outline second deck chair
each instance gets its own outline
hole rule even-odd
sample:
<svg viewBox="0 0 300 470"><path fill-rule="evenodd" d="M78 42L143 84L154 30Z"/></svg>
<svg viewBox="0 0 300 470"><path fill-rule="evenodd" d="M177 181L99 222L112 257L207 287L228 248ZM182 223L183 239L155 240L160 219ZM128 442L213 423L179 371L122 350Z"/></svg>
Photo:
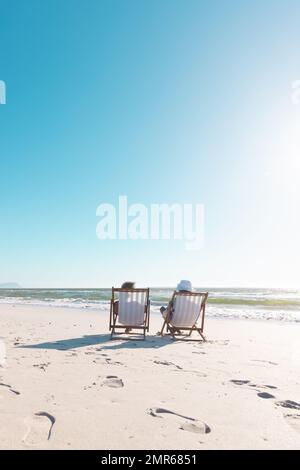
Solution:
<svg viewBox="0 0 300 470"><path fill-rule="evenodd" d="M111 332L111 339L120 336L122 332L116 334L116 330L125 330L126 334L126 329L142 331L134 334L143 335L141 339L145 339L146 331L149 331L149 317L150 311L149 288L141 289L126 289L116 288L112 287L112 296L110 308L110 321L109 328ZM114 306L116 301L118 301L118 314L115 313ZM132 339L123 337L123 339Z"/></svg>
<svg viewBox="0 0 300 470"><path fill-rule="evenodd" d="M165 328L169 331L173 338L178 337L190 337L194 331L198 332L202 339L206 341L205 337L203 333L204 327L205 310L206 302L208 296L207 292L203 293L199 292L195 293L186 293L175 291L169 304L166 314L162 329L160 333L162 336ZM186 331L188 333L184 335L182 331ZM196 323L200 320L200 326Z"/></svg>

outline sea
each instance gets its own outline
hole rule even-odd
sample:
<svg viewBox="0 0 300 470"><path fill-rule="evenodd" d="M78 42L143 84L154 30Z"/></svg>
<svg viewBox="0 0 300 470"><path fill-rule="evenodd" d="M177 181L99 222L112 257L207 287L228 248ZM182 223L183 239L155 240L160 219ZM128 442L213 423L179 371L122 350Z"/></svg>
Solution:
<svg viewBox="0 0 300 470"><path fill-rule="evenodd" d="M300 290L295 289L247 288L204 288L199 287L194 290L209 292L206 314L208 317L221 318L231 318L286 321L291 322L300 322ZM106 288L90 289L78 289L63 288L59 289L0 289L0 304L29 305L72 308L89 309L104 311L108 311L111 294L111 289ZM160 306L165 306L172 295L174 289L163 287L150 288L151 308L151 313L158 314Z"/></svg>

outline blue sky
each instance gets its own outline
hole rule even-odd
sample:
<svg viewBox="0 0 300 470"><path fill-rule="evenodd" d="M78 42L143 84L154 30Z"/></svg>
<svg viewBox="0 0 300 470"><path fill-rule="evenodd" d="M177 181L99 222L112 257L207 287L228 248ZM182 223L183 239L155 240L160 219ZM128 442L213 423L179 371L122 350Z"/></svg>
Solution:
<svg viewBox="0 0 300 470"><path fill-rule="evenodd" d="M7 85L7 104L0 107L0 196L1 200L0 263L0 282L15 281L26 287L89 287L117 285L126 279L136 280L139 285L173 285L184 277L201 286L297 286L300 276L299 223L300 107L291 103L291 83L300 78L300 5L298 1L278 1L110 0L26 0L0 0L0 77ZM119 195L127 195L130 203L203 203L205 207L205 243L201 251L187 252L180 241L99 241L96 236L96 208L101 202L116 203Z"/></svg>

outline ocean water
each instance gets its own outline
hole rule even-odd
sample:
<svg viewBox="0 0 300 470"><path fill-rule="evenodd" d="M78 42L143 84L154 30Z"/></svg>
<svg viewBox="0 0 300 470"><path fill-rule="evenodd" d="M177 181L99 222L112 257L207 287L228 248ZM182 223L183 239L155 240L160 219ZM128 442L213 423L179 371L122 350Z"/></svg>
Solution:
<svg viewBox="0 0 300 470"><path fill-rule="evenodd" d="M224 318L244 318L300 322L300 290L286 289L229 288L200 288L194 290L209 291L209 297L206 312L206 316ZM103 310L108 310L111 293L111 289L100 288L98 289L0 289L0 303L11 304L15 305L19 304L44 305L56 307L65 307ZM166 305L173 292L172 288L152 288L150 292L152 313L159 313L160 305Z"/></svg>

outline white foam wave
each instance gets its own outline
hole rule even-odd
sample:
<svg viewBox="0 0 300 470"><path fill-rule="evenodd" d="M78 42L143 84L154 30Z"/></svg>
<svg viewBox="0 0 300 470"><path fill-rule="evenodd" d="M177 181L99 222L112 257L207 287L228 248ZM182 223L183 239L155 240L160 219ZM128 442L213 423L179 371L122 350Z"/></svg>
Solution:
<svg viewBox="0 0 300 470"><path fill-rule="evenodd" d="M299 310L289 310L253 307L251 306L241 306L233 305L229 306L208 304L206 311L206 316L213 318L244 319L267 320L272 320L294 322L300 322L300 317ZM106 300L96 301L86 301L82 299L46 299L42 300L6 297L0 299L0 304L15 305L22 305L43 306L59 308L66 308L84 310L88 309L97 310L103 312L109 312L110 302ZM160 314L160 302L151 303L151 314Z"/></svg>

